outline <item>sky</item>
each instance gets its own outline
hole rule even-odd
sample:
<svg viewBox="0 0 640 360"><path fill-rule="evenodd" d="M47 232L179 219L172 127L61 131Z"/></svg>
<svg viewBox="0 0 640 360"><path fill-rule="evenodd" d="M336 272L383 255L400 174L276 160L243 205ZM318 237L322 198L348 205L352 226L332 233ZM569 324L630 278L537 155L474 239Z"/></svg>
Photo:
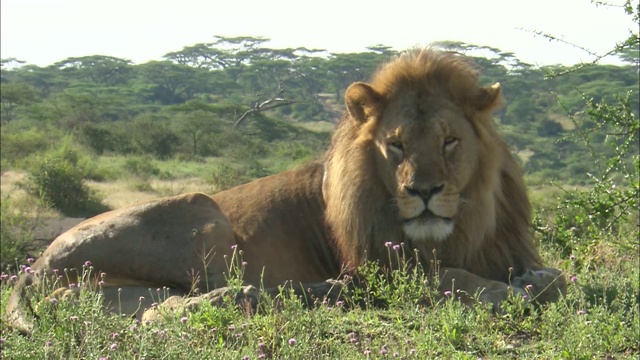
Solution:
<svg viewBox="0 0 640 360"><path fill-rule="evenodd" d="M336 53L365 51L367 46L382 44L400 50L444 40L460 41L471 44L495 47L507 52L513 52L520 60L534 65L573 64L594 59L587 52L559 42L551 42L533 32L540 31L581 46L595 53L603 53L611 49L617 41L625 40L631 31L638 32L638 25L619 7L597 6L588 0L373 0L172 0L1 0L0 5L0 53L2 58L15 58L40 66L46 66L70 57L94 55L109 55L130 60L138 64L153 60L161 60L164 54L198 43L212 42L214 36L257 36L271 39L265 46L273 48L301 47L323 49ZM622 5L623 0L608 0L612 4ZM605 59L604 63L617 63L615 58Z"/></svg>

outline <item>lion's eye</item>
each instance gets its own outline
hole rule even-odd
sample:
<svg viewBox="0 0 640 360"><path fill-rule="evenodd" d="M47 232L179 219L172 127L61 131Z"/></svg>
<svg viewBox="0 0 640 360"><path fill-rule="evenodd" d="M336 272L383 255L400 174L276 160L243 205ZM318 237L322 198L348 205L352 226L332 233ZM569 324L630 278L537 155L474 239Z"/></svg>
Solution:
<svg viewBox="0 0 640 360"><path fill-rule="evenodd" d="M397 152L402 154L404 150L404 148L402 142L398 139L391 139L390 141L389 139L388 145L391 149Z"/></svg>
<svg viewBox="0 0 640 360"><path fill-rule="evenodd" d="M444 145L443 145L445 150L449 150L453 149L458 143L459 141L460 140L454 137L450 136L448 137L446 137L444 141Z"/></svg>

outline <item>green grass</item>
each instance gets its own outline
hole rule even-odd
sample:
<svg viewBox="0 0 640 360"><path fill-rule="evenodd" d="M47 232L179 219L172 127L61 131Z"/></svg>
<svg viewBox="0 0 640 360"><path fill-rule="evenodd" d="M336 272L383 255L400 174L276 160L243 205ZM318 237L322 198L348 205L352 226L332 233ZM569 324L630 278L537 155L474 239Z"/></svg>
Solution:
<svg viewBox="0 0 640 360"><path fill-rule="evenodd" d="M639 273L637 252L619 253L613 246L597 242L599 259L585 258L581 255L565 258L551 246L543 245L544 256L549 264L560 266L571 280L566 298L557 303L536 309L517 298L511 299L505 315L492 315L486 306L464 307L453 298L427 306L419 305L431 296L421 274L394 273L389 282L383 278L376 279L376 284L359 295L366 300L372 292L387 300L388 308L373 307L368 300L363 307L324 304L314 309L305 309L299 301L287 293L281 295L280 306L275 306L272 299L263 299L258 313L252 315L237 306L216 307L206 304L191 314L168 316L162 321L142 324L130 319L104 313L100 306L100 293L86 291L77 301L62 300L55 306L46 301L40 303L38 311L41 316L31 337L25 337L7 329L3 319L2 338L2 357L9 359L100 359L153 359L210 358L234 359L251 358L312 359L391 358L396 355L400 358L493 359L549 359L636 358L640 353ZM10 275L4 276L1 284L2 314L13 284ZM373 280L375 266L364 270ZM42 299L45 293L34 293L35 299Z"/></svg>

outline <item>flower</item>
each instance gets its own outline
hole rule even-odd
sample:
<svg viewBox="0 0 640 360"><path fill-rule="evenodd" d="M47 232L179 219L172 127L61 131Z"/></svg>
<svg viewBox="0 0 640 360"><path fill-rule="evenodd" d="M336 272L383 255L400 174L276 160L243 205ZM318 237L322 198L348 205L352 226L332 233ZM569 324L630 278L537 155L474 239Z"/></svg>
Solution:
<svg viewBox="0 0 640 360"><path fill-rule="evenodd" d="M386 245L384 246L388 248L392 246L392 242L388 241L387 243L386 241L384 245Z"/></svg>
<svg viewBox="0 0 640 360"><path fill-rule="evenodd" d="M110 345L109 349L112 351L113 351L117 350L118 346L116 343L114 343Z"/></svg>
<svg viewBox="0 0 640 360"><path fill-rule="evenodd" d="M288 340L288 344L291 346L294 346L296 343L296 339L294 338L292 338Z"/></svg>
<svg viewBox="0 0 640 360"><path fill-rule="evenodd" d="M92 264L91 261L87 261L89 260L85 261L85 265L84 263L85 267L89 268L90 267L91 267Z"/></svg>
<svg viewBox="0 0 640 360"><path fill-rule="evenodd" d="M31 264L34 262L34 259L30 257L28 259L27 257L27 262Z"/></svg>
<svg viewBox="0 0 640 360"><path fill-rule="evenodd" d="M50 341L46 341L45 344L46 347L50 347L52 344L52 342Z"/></svg>
<svg viewBox="0 0 640 360"><path fill-rule="evenodd" d="M570 280L572 283L576 283L578 280L577 276L576 275L572 275L570 278Z"/></svg>
<svg viewBox="0 0 640 360"><path fill-rule="evenodd" d="M398 352L394 352L393 355L395 357L399 357L399 353Z"/></svg>
<svg viewBox="0 0 640 360"><path fill-rule="evenodd" d="M448 290L444 292L444 295L448 297L452 295L452 292Z"/></svg>
<svg viewBox="0 0 640 360"><path fill-rule="evenodd" d="M228 327L229 332L230 331L234 331L235 330L235 326L232 325Z"/></svg>
<svg viewBox="0 0 640 360"><path fill-rule="evenodd" d="M410 348L410 355L415 355L416 351L416 350L412 348L411 350Z"/></svg>
<svg viewBox="0 0 640 360"><path fill-rule="evenodd" d="M572 261L576 260L575 259L575 257L572 253L572 255L570 255L569 259Z"/></svg>
<svg viewBox="0 0 640 360"><path fill-rule="evenodd" d="M10 280L15 281L17 281L18 277L16 275L12 275L10 278Z"/></svg>
<svg viewBox="0 0 640 360"><path fill-rule="evenodd" d="M234 250L238 247L237 246L236 244L232 245L231 244L231 249Z"/></svg>
<svg viewBox="0 0 640 360"><path fill-rule="evenodd" d="M396 245L398 244L392 246L392 247L394 251L398 251L400 249L400 245Z"/></svg>
<svg viewBox="0 0 640 360"><path fill-rule="evenodd" d="M527 291L531 291L533 289L533 285L529 284L527 285L523 288Z"/></svg>
<svg viewBox="0 0 640 360"><path fill-rule="evenodd" d="M365 349L363 353L365 356L369 356L371 353L371 351L367 349L366 351Z"/></svg>
<svg viewBox="0 0 640 360"><path fill-rule="evenodd" d="M185 317L181 317L180 322L184 324L185 323L188 321L188 317L184 316Z"/></svg>
<svg viewBox="0 0 640 360"><path fill-rule="evenodd" d="M380 351L380 354L384 356L385 355L388 353L388 350L384 348L383 347Z"/></svg>
<svg viewBox="0 0 640 360"><path fill-rule="evenodd" d="M79 319L78 316L73 315L68 318L72 321L77 321Z"/></svg>
<svg viewBox="0 0 640 360"><path fill-rule="evenodd" d="M242 360L248 360L251 358L247 355L243 356Z"/></svg>
<svg viewBox="0 0 640 360"><path fill-rule="evenodd" d="M582 310L578 310L577 313L578 315L582 315L586 313L586 311Z"/></svg>
<svg viewBox="0 0 640 360"><path fill-rule="evenodd" d="M350 338L350 340L349 340L351 344L355 344L359 341L355 338Z"/></svg>
<svg viewBox="0 0 640 360"><path fill-rule="evenodd" d="M56 298L50 298L49 300L52 305L57 305L58 301Z"/></svg>
<svg viewBox="0 0 640 360"><path fill-rule="evenodd" d="M104 286L105 282L102 280L101 279L98 283L99 286Z"/></svg>

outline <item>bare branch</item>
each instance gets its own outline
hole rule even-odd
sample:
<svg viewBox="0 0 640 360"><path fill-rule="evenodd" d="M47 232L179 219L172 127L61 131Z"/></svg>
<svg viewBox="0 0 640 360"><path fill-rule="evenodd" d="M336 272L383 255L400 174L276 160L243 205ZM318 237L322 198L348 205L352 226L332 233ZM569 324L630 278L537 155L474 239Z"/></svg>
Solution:
<svg viewBox="0 0 640 360"><path fill-rule="evenodd" d="M276 108L278 107L287 106L297 102L298 101L288 100L282 97L274 96L269 99L264 101L261 103L255 102L254 107L248 110L239 117L236 121L233 126L234 129L238 127L247 117L255 113L256 113Z"/></svg>

